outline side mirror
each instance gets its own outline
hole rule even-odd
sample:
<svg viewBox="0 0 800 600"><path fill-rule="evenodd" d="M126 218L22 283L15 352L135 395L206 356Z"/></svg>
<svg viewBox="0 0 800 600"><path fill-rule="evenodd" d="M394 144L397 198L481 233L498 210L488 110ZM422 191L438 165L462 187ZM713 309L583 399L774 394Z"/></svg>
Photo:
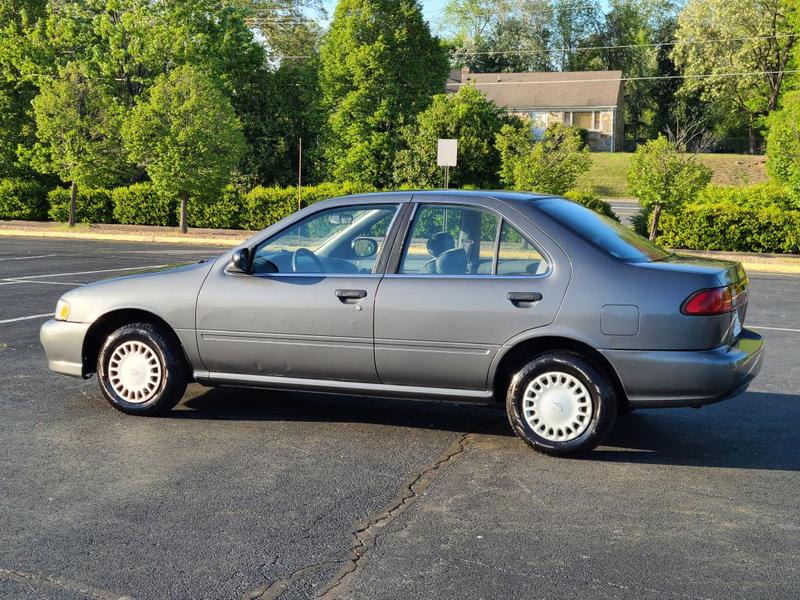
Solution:
<svg viewBox="0 0 800 600"><path fill-rule="evenodd" d="M250 251L246 248L242 248L235 250L231 257L228 267L228 271L239 273L249 273L251 268Z"/></svg>
<svg viewBox="0 0 800 600"><path fill-rule="evenodd" d="M351 243L351 247L354 253L357 258L368 258L373 256L377 253L378 247L377 241L371 238L362 237L360 238L355 238Z"/></svg>

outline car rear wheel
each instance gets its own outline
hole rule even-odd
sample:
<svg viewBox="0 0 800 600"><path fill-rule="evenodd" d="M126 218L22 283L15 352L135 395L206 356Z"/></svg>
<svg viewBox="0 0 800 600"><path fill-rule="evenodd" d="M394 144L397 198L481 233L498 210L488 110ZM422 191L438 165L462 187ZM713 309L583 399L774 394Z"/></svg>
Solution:
<svg viewBox="0 0 800 600"><path fill-rule="evenodd" d="M604 440L613 427L617 412L617 401L614 387L608 377L579 355L566 352L558 352L540 355L524 366L512 379L507 396L507 413L513 429L526 443L539 452L555 456L579 456L592 450Z"/></svg>
<svg viewBox="0 0 800 600"><path fill-rule="evenodd" d="M113 407L125 413L148 416L167 412L179 402L185 391L188 379L185 365L179 345L151 323L136 323L120 327L107 338L99 353L97 369L99 385L103 394Z"/></svg>

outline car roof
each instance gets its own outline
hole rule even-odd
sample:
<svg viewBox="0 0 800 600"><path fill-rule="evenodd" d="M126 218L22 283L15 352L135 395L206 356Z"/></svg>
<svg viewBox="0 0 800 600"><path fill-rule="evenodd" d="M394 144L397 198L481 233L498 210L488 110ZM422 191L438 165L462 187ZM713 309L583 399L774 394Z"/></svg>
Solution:
<svg viewBox="0 0 800 600"><path fill-rule="evenodd" d="M524 192L500 190L480 190L440 189L438 190L412 190L366 193L349 196L345 198L368 201L380 198L382 200L410 201L412 195L416 201L426 198L433 198L440 199L447 198L466 197L487 198L513 202L529 202L541 199L552 198L553 194L540 194L529 192Z"/></svg>

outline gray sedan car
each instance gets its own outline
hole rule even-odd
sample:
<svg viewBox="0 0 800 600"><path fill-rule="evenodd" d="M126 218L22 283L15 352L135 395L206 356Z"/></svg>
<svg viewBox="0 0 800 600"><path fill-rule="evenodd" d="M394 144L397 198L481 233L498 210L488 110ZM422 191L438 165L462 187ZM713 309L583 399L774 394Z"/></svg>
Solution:
<svg viewBox="0 0 800 600"><path fill-rule="evenodd" d="M215 260L92 283L65 293L57 305L55 317L43 325L40 336L52 371L85 378L96 372L102 392L115 408L130 414L153 415L174 408L191 380L207 386L246 386L505 405L513 430L533 448L552 455L577 455L593 449L611 431L618 411L640 408L702 406L742 392L761 369L763 342L758 334L743 328L748 299L748 281L739 263L677 256L656 246L616 222L560 197L510 192L433 191L370 194L330 199L299 211Z"/></svg>

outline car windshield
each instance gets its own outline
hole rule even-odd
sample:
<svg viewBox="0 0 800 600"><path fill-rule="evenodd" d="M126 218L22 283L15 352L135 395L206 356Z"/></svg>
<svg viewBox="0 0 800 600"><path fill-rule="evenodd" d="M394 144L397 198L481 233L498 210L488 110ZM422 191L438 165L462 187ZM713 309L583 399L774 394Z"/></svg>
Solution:
<svg viewBox="0 0 800 600"><path fill-rule="evenodd" d="M616 221L580 205L560 198L549 198L536 201L538 208L567 227L613 256L627 262L649 262L661 260L673 254L663 249Z"/></svg>

